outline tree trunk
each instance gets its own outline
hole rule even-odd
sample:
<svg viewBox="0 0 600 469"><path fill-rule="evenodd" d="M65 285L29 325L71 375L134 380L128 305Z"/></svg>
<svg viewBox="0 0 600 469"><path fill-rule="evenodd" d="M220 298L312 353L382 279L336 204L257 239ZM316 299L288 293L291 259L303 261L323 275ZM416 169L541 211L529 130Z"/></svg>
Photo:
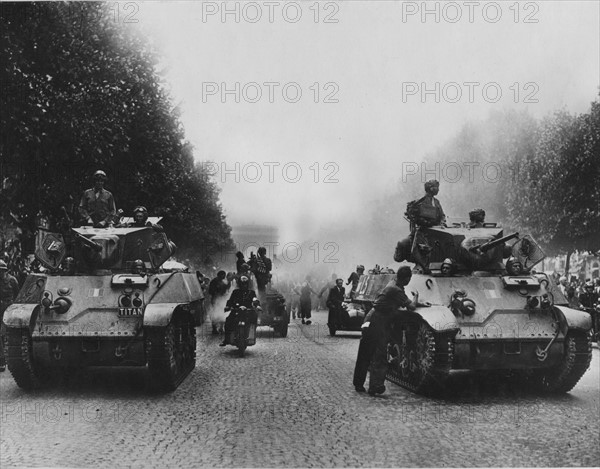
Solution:
<svg viewBox="0 0 600 469"><path fill-rule="evenodd" d="M569 278L570 260L572 252L570 251L567 252L565 267L565 276L566 276L568 280Z"/></svg>

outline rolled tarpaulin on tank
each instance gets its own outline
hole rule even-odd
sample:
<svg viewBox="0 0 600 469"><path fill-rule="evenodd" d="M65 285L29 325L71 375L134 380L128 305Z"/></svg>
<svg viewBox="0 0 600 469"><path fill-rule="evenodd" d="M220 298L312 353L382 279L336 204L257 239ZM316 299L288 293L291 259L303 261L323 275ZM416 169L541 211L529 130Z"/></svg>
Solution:
<svg viewBox="0 0 600 469"><path fill-rule="evenodd" d="M35 304L14 303L5 310L3 320L4 324L8 327L17 328L29 328L34 310L41 305Z"/></svg>
<svg viewBox="0 0 600 469"><path fill-rule="evenodd" d="M145 307L143 323L144 327L148 326L155 327L163 327L167 326L172 317L174 311L181 303L157 303L148 305Z"/></svg>

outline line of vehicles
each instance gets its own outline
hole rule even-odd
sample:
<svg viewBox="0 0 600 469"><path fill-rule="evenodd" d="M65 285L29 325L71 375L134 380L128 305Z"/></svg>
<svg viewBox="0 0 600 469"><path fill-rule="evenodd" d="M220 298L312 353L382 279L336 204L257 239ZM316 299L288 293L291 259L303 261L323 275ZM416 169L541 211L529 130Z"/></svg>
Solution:
<svg viewBox="0 0 600 469"><path fill-rule="evenodd" d="M163 391L174 391L195 366L196 328L206 320L202 290L195 272L161 272L160 267L175 251L164 232L148 227L91 228L73 228L73 242L70 248L60 234L39 230L36 242L36 256L49 270L44 274L29 274L15 302L5 311L7 365L19 387L29 390L39 388L59 377L91 366L146 366L151 387ZM502 236L502 230L491 222L480 228L461 226L425 228L424 232L432 247L428 273L414 274L407 290L416 290L433 306L405 314L393 324L388 350L388 380L420 394L442 387L454 370L486 371L516 376L539 389L551 392L569 392L588 368L592 357L592 321L589 313L569 308L567 301L546 275L532 274L532 267L544 257L532 237ZM238 323L229 340L243 356L247 347L256 344L256 325L272 327L282 338L287 336L289 317L283 297L276 290L267 290L261 312L233 309ZM346 301L344 316L330 333L334 336L337 330L358 330L380 291L395 277L388 272L363 275L352 299ZM63 262L69 248L74 262ZM516 237L514 245L505 244Z"/></svg>

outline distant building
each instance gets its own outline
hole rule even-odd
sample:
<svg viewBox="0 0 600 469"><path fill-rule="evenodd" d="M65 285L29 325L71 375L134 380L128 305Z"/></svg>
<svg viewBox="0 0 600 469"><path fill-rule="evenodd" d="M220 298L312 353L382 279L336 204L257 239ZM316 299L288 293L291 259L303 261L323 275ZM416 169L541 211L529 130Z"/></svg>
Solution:
<svg viewBox="0 0 600 469"><path fill-rule="evenodd" d="M278 244L279 242L279 229L275 226L251 224L245 224L247 225L232 226L232 231L231 235L235 245L235 252L239 251L243 252L247 260L251 252L257 253L258 248L262 246L266 248L268 257L272 259L274 255L278 255L281 248Z"/></svg>

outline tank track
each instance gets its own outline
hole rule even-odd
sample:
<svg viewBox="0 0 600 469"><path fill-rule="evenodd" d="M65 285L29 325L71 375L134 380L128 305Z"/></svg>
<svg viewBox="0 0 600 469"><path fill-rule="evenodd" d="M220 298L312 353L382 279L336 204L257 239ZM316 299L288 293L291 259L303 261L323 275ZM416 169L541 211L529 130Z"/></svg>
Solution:
<svg viewBox="0 0 600 469"><path fill-rule="evenodd" d="M196 345L195 328L191 318L176 317L165 327L145 327L147 361L150 378L150 387L157 391L174 391L195 367L195 357Z"/></svg>
<svg viewBox="0 0 600 469"><path fill-rule="evenodd" d="M34 390L42 387L48 382L48 375L37 370L33 359L32 340L29 329L7 327L6 332L6 357L8 368L18 386L23 389L28 390Z"/></svg>
<svg viewBox="0 0 600 469"><path fill-rule="evenodd" d="M442 387L449 375L452 366L454 355L454 340L455 332L436 332L424 322L402 324L399 329L395 331L392 341L388 344L388 360L389 366L386 378L390 381L416 393L426 394Z"/></svg>
<svg viewBox="0 0 600 469"><path fill-rule="evenodd" d="M566 334L564 345L564 356L559 364L549 369L534 373L533 377L534 383L541 391L551 393L565 393L571 390L578 382L589 367L592 357L592 345L591 334L582 331L572 330Z"/></svg>

